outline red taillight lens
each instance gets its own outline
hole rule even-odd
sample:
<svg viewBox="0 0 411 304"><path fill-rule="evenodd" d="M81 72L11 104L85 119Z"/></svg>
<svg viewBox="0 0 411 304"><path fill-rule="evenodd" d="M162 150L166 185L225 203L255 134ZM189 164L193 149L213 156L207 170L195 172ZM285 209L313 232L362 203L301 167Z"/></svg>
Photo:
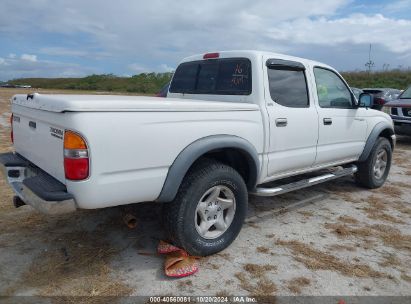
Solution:
<svg viewBox="0 0 411 304"><path fill-rule="evenodd" d="M376 97L378 98L374 98L374 104L381 105L383 105L387 102L382 98Z"/></svg>
<svg viewBox="0 0 411 304"><path fill-rule="evenodd" d="M11 114L10 119L10 125L11 129L10 134L11 141L14 145L14 141L13 126L13 114Z"/></svg>
<svg viewBox="0 0 411 304"><path fill-rule="evenodd" d="M208 54L204 54L203 59L212 59L219 58L219 53L206 53Z"/></svg>
<svg viewBox="0 0 411 304"><path fill-rule="evenodd" d="M65 175L67 179L76 181L83 180L89 177L89 159L88 148L86 143L82 136L72 131L66 130L64 137L64 163Z"/></svg>
<svg viewBox="0 0 411 304"><path fill-rule="evenodd" d="M66 178L72 180L82 180L86 179L89 175L89 159L87 158L64 158L64 162L65 174Z"/></svg>

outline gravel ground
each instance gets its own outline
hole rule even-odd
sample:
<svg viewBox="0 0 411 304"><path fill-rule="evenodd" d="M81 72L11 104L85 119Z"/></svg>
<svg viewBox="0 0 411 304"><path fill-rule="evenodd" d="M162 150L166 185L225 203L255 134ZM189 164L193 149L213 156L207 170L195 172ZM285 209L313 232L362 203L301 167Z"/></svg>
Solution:
<svg viewBox="0 0 411 304"><path fill-rule="evenodd" d="M154 203L144 203L133 207L139 223L135 229L128 229L122 221L120 208L86 211L60 216L45 216L26 206L14 210L11 203L12 194L4 180L0 179L0 289L0 295L84 295L87 302L93 302L94 295L331 295L411 295L411 210L409 186L411 181L411 138L400 137L389 179L383 188L371 191L358 188L350 177L296 192L272 198L250 197L249 214L243 229L235 242L223 252L200 260L200 271L191 277L175 280L166 278L163 273L163 257L155 255L156 244L163 236L160 219L161 206ZM0 89L0 152L10 151L8 117L10 112L9 98L17 92L28 92L23 90Z"/></svg>

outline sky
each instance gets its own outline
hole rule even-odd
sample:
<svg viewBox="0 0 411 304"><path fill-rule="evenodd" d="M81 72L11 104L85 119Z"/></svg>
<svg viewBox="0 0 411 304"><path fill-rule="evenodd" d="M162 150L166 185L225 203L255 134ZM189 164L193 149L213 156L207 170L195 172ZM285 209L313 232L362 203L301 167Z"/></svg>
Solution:
<svg viewBox="0 0 411 304"><path fill-rule="evenodd" d="M388 65L392 68L411 68L411 0L382 1L378 0L290 0L286 1L274 0L201 0L148 1L142 0L28 0L24 1L0 0L0 81L24 77L78 77L93 74L112 73L121 76L129 76L145 72L164 72L174 70L182 58L195 54L223 50L238 50L251 49L277 52L312 59L326 63L342 71L364 70L368 57L369 45L372 45L372 59L375 63L374 70L380 70Z"/></svg>

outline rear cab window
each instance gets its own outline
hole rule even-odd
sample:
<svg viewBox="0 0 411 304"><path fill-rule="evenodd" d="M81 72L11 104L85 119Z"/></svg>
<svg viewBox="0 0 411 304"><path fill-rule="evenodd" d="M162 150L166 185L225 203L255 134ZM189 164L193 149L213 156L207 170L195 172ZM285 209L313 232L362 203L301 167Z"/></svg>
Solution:
<svg viewBox="0 0 411 304"><path fill-rule="evenodd" d="M248 58L220 58L216 59L202 60L182 63L178 66L171 83L169 92L173 93L192 94L227 95L249 95L252 93L251 62Z"/></svg>

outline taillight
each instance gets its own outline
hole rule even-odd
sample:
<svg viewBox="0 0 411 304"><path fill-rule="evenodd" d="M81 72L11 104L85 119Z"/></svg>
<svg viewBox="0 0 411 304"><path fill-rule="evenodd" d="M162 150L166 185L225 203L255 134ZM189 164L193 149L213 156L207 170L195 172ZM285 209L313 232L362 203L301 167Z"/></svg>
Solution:
<svg viewBox="0 0 411 304"><path fill-rule="evenodd" d="M383 105L387 102L382 98L377 97L375 98L374 99L374 104L381 105Z"/></svg>
<svg viewBox="0 0 411 304"><path fill-rule="evenodd" d="M82 136L72 131L66 130L64 136L64 163L65 175L67 179L72 180L83 180L89 177L89 154L87 144Z"/></svg>
<svg viewBox="0 0 411 304"><path fill-rule="evenodd" d="M13 125L13 114L11 114L10 119L10 125L11 129L10 134L11 141L14 145L14 140Z"/></svg>

